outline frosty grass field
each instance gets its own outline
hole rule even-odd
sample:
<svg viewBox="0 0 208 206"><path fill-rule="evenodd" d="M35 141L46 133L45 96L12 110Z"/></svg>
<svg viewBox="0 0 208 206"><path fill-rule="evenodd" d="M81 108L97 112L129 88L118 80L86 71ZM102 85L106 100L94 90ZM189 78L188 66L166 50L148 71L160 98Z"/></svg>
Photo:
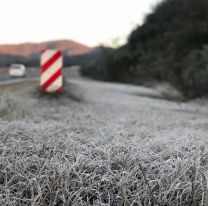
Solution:
<svg viewBox="0 0 208 206"><path fill-rule="evenodd" d="M66 94L59 98L44 97L40 95L32 88L28 90L14 91L1 90L0 97L0 205L23 205L42 206L68 205L129 206L158 205L163 206L208 205L208 109L206 101L183 103L172 102L163 99L151 98L158 95L155 91L139 87L80 80L72 80L73 85L70 89L79 97L80 101L76 101Z"/></svg>

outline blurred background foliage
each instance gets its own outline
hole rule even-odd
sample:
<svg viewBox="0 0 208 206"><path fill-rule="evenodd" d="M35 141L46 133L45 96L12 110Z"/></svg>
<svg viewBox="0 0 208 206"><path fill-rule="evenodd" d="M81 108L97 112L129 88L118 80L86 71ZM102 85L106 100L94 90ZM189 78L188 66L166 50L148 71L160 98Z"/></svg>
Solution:
<svg viewBox="0 0 208 206"><path fill-rule="evenodd" d="M129 36L127 44L117 49L102 48L102 55L97 59L83 65L81 69L82 75L100 80L122 82L137 84L145 84L153 82L169 82L183 93L185 97L192 98L204 96L208 95L208 0L164 0L154 8L152 13L146 16L144 23L136 28Z"/></svg>

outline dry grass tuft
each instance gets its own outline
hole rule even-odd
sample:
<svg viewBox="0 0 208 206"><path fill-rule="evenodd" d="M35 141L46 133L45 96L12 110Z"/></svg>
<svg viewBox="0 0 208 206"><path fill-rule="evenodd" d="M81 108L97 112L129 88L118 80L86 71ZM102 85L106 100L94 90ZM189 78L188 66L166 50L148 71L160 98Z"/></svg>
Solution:
<svg viewBox="0 0 208 206"><path fill-rule="evenodd" d="M167 99L177 101L184 101L185 99L182 93L170 84L168 83L163 82L165 83L159 83L154 86L154 88L158 91Z"/></svg>

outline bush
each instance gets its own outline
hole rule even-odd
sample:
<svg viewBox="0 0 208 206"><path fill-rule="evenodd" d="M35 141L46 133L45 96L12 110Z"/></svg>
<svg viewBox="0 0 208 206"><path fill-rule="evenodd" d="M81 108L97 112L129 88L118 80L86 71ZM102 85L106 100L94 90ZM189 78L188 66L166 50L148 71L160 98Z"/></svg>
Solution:
<svg viewBox="0 0 208 206"><path fill-rule="evenodd" d="M157 5L152 13L146 17L144 24L135 29L131 34L126 45L112 52L106 53L99 59L86 65L82 68L82 74L98 79L113 81L126 82L140 84L153 81L162 81L169 82L181 90L186 97L191 98L195 97L206 96L208 92L206 88L208 76L207 69L207 53L204 45L208 45L208 28L207 24L208 20L208 0L164 0Z"/></svg>
<svg viewBox="0 0 208 206"><path fill-rule="evenodd" d="M185 64L186 69L183 74L183 83L184 89L186 96L191 97L195 97L200 96L207 95L208 91L207 92L208 84L208 46L204 46L202 50L196 50L191 52L188 57L186 61L186 66Z"/></svg>

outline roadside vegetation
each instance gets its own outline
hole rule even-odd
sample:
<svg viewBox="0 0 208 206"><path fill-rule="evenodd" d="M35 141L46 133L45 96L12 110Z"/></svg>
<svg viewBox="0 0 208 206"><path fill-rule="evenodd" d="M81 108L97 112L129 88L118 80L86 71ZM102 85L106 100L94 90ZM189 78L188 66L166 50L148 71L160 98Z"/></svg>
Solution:
<svg viewBox="0 0 208 206"><path fill-rule="evenodd" d="M177 205L184 206L200 206L208 204L208 188L207 184L208 178L207 174L208 164L207 123L207 108L199 105L169 102L164 100L147 98L134 94L135 88L128 85L110 85L94 82L84 82L77 87L79 92L83 93L85 101L79 102L64 94L61 98L48 98L22 87L20 99L19 93L1 94L0 107L0 205L15 206L60 206L64 205L81 206L150 206L154 205L161 206Z"/></svg>
<svg viewBox="0 0 208 206"><path fill-rule="evenodd" d="M153 10L151 14L147 15L143 24L138 26L130 35L127 44L115 50L104 53L102 57L83 66L81 72L84 76L88 76L100 80L122 82L137 84L148 84L154 82L167 82L171 84L176 88L181 91L186 98L191 98L207 96L208 92L208 23L208 0L164 0L157 5Z"/></svg>

